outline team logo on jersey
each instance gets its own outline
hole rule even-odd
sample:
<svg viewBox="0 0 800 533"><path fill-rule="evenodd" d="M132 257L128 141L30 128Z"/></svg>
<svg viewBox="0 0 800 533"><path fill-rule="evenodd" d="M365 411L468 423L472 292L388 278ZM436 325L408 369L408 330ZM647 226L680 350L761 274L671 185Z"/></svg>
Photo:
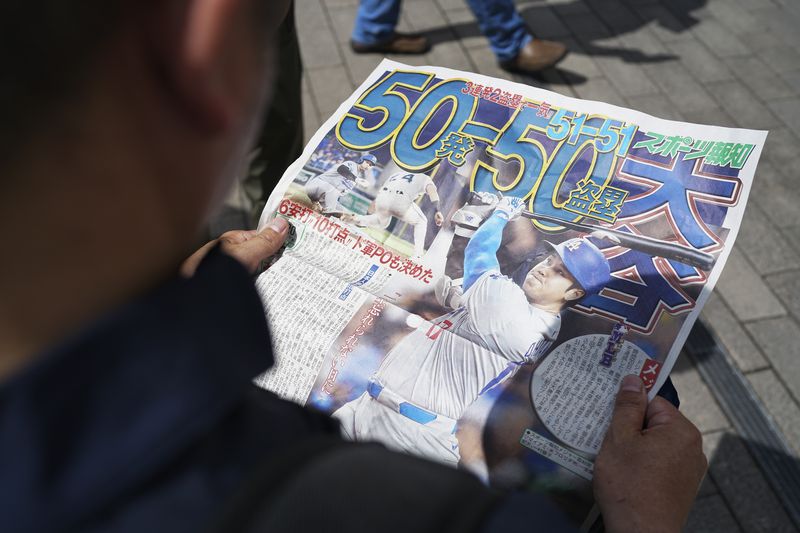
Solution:
<svg viewBox="0 0 800 533"><path fill-rule="evenodd" d="M546 352L552 344L552 341L544 338L542 338L530 346L525 354L524 359L529 362L534 362Z"/></svg>

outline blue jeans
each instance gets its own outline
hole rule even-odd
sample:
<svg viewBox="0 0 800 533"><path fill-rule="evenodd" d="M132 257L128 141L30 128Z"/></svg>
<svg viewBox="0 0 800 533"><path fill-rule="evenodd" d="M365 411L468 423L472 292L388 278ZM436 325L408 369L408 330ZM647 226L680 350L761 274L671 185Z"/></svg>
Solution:
<svg viewBox="0 0 800 533"><path fill-rule="evenodd" d="M500 61L512 60L518 53L532 38L522 18L515 8L513 0L466 0L477 20L480 29L489 41L490 47ZM401 0L361 0L352 35L353 41L366 45L376 44L389 39L393 33L399 18Z"/></svg>

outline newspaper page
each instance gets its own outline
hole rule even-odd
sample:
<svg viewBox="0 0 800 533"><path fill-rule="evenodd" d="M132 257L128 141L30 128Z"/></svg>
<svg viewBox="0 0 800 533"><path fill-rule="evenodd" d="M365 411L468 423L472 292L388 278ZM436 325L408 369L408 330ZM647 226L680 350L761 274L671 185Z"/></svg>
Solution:
<svg viewBox="0 0 800 533"><path fill-rule="evenodd" d="M592 464L606 431L619 382L627 373L640 375L652 396L661 387L722 269L737 233L767 132L725 128L664 120L604 103L574 99L529 86L438 67L412 67L385 59L361 86L317 132L298 161L288 169L267 204L260 225L279 215L292 224L292 237L280 260L257 279L272 329L277 366L255 381L284 397L333 413L348 439L382 441L387 447L469 470L493 486L545 491L580 526L592 511Z"/></svg>

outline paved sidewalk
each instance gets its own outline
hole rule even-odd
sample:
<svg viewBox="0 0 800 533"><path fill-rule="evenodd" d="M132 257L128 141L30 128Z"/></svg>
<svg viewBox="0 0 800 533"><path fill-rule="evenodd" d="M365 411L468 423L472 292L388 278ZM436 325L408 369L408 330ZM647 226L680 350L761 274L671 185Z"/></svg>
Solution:
<svg viewBox="0 0 800 533"><path fill-rule="evenodd" d="M565 41L572 52L557 68L538 79L510 75L499 69L464 0L405 0L400 30L428 31L435 45L427 55L396 57L405 63L445 66L527 83L571 96L606 101L665 118L727 126L770 130L743 225L718 287L704 311L703 320L713 330L794 451L795 460L800 456L800 272L800 183L797 179L800 155L800 0L533 0L517 2L521 12L537 36ZM784 509L689 358L683 359L672 373L686 412L704 433L710 470L690 519L687 531L796 531ZM306 75L303 86L305 131L307 139L381 60L379 56L355 56L347 45L358 0L297 0L297 20Z"/></svg>

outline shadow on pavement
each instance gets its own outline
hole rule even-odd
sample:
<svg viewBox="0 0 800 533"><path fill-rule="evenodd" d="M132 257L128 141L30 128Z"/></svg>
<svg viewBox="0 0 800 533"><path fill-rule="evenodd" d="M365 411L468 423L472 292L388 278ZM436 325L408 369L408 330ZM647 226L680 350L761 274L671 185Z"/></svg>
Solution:
<svg viewBox="0 0 800 533"><path fill-rule="evenodd" d="M526 21L548 21L557 18L567 26L578 41L577 46L567 42L571 54L578 54L593 57L616 57L627 63L657 63L680 59L672 54L650 54L639 50L602 42L608 39L634 32L647 25L654 23L676 34L684 32L701 22L690 13L704 6L708 0L677 0L669 5L670 9L642 9L636 14L630 9L619 10L619 6L598 1L589 2L593 11L587 12L587 2L575 0L554 6L543 2L539 5L530 5L520 8L520 13ZM476 22L467 22L434 28L425 32L433 45L483 35ZM556 66L537 75L526 75L520 77L556 84L578 85L586 82L587 78L579 73ZM534 36L536 24L531 24Z"/></svg>
<svg viewBox="0 0 800 533"><path fill-rule="evenodd" d="M763 473L754 460L753 455L765 455L788 470L800 473L800 459L788 455L783 451L766 447L762 444L745 439L733 433L726 432L720 435L709 435L705 438L712 441L709 447L713 449L712 455L708 457L709 465L708 474L725 502L733 517L743 531L756 531L787 532L797 531L800 526L798 514L799 503L786 498L792 490ZM703 512L695 512L696 517L690 521L690 531L709 531L709 528L701 525ZM707 516L705 520L710 520L717 524L724 522L718 517Z"/></svg>

